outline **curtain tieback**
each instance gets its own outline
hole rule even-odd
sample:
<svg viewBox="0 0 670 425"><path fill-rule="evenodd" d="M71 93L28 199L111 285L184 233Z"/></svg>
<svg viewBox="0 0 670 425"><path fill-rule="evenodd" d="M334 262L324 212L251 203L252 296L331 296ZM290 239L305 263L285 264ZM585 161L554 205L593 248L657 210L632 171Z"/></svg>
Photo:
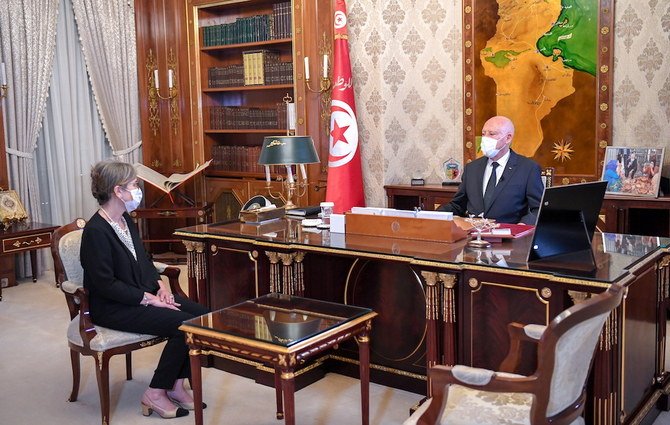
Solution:
<svg viewBox="0 0 670 425"><path fill-rule="evenodd" d="M141 147L142 143L141 139L140 141L133 145L125 149L119 150L114 150L112 151L114 156L118 156L125 155Z"/></svg>
<svg viewBox="0 0 670 425"><path fill-rule="evenodd" d="M6 147L6 153L20 157L29 159L33 159L33 157L32 153L29 153L18 150L12 148Z"/></svg>

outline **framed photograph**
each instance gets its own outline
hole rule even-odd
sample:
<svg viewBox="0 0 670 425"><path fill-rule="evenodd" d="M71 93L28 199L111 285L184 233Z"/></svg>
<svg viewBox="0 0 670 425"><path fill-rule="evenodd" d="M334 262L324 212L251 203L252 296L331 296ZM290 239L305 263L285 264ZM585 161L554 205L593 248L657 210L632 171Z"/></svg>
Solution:
<svg viewBox="0 0 670 425"><path fill-rule="evenodd" d="M15 190L5 190L0 192L0 225L6 227L17 221L25 220L29 217Z"/></svg>
<svg viewBox="0 0 670 425"><path fill-rule="evenodd" d="M659 192L661 173L661 169L663 162L664 148L626 147L607 147L605 154L601 179L607 181L606 193L610 194L646 197L657 197Z"/></svg>
<svg viewBox="0 0 670 425"><path fill-rule="evenodd" d="M463 0L463 30L464 162L468 163L481 155L477 145L477 139L486 120L499 114L511 119L516 128L511 148L517 153L532 158L543 168L554 167L554 183L566 184L599 179L605 149L612 141L612 57L614 15L611 0L583 0L573 7L559 1L523 2L492 0Z"/></svg>

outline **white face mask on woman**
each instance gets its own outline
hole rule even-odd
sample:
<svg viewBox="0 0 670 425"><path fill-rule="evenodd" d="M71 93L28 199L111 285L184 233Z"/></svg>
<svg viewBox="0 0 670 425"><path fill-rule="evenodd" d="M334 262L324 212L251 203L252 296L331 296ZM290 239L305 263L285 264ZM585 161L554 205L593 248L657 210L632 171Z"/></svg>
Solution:
<svg viewBox="0 0 670 425"><path fill-rule="evenodd" d="M132 198L130 201L124 201L127 212L131 212L137 209L141 202L143 194L141 188L136 188L131 190L124 188L123 189L127 191L131 194Z"/></svg>
<svg viewBox="0 0 670 425"><path fill-rule="evenodd" d="M501 150L496 148L499 140L486 136L481 136L481 142L480 147L483 154L489 158L494 158Z"/></svg>

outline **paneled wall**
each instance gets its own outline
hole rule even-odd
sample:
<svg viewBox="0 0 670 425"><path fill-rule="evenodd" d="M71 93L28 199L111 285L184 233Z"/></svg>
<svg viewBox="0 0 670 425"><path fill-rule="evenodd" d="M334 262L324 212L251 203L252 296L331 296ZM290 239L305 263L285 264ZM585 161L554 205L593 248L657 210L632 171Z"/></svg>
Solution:
<svg viewBox="0 0 670 425"><path fill-rule="evenodd" d="M451 156L462 162L462 70L461 39L462 29L461 0L350 0L348 4L351 54L359 122L367 204L380 206L385 204L384 184L407 183L414 176L424 177L428 182L437 183L442 180L441 164ZM615 49L613 122L614 146L667 146L663 175L670 175L670 59L664 56L670 49L670 4L661 0L617 0L615 7Z"/></svg>

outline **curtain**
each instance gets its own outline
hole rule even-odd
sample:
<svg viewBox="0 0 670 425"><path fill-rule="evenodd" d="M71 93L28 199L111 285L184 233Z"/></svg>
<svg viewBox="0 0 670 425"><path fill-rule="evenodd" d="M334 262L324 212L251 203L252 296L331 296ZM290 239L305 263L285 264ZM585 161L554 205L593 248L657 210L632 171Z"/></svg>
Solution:
<svg viewBox="0 0 670 425"><path fill-rule="evenodd" d="M111 157L112 153L107 144L90 87L75 21L71 0L64 0L60 2L57 28L56 45L52 79L42 129L39 136L35 156L40 170L39 177L39 187L42 198L42 217L46 223L66 224L78 217L89 218L97 208L97 203L90 193L90 170L92 165L102 159Z"/></svg>
<svg viewBox="0 0 670 425"><path fill-rule="evenodd" d="M0 32L2 40L2 60L5 64L9 89L5 104L7 124L6 131L10 186L18 192L33 221L41 221L40 201L35 160L33 154L44 112L46 99L51 77L54 53L58 0L2 0L0 4Z"/></svg>
<svg viewBox="0 0 670 425"><path fill-rule="evenodd" d="M139 112L134 8L132 0L72 0L73 6L89 76L97 105L107 137L112 147L114 156L125 162L138 162L140 158L140 117Z"/></svg>

